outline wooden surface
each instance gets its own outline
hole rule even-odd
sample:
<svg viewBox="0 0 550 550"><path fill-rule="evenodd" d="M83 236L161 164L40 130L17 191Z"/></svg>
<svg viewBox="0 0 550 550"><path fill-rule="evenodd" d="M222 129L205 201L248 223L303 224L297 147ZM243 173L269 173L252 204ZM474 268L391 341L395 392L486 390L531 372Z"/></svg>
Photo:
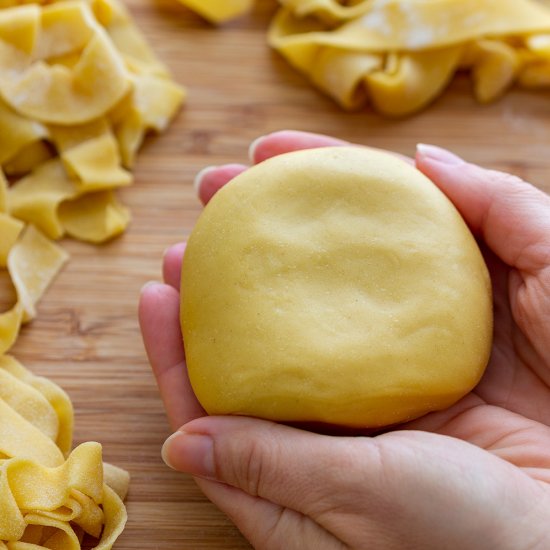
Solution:
<svg viewBox="0 0 550 550"><path fill-rule="evenodd" d="M443 97L425 113L407 120L387 121L367 110L354 114L344 113L310 86L265 46L265 29L276 2L260 0L254 14L217 31L172 0L130 0L128 6L160 57L169 65L178 81L188 87L190 100L168 132L147 142L136 166L136 185L123 191L122 198L132 211L134 220L127 234L102 248L64 241L73 258L40 304L38 318L25 329L13 352L25 365L59 383L69 392L76 409L76 443L94 439L103 443L105 459L128 469L133 477L128 502L129 521L116 549L240 549L249 547L230 522L207 501L189 478L170 471L160 460L160 448L169 431L143 348L135 314L140 287L148 280L160 278L161 255L168 245L186 237L201 210L192 190L193 175L203 166L227 162L246 162L248 144L253 138L277 129L291 128L328 133L357 142L411 154L417 142L441 144L476 162L513 172L548 190L547 175L550 171L550 95L513 91L495 105L479 107L472 98L467 77L458 77Z"/></svg>

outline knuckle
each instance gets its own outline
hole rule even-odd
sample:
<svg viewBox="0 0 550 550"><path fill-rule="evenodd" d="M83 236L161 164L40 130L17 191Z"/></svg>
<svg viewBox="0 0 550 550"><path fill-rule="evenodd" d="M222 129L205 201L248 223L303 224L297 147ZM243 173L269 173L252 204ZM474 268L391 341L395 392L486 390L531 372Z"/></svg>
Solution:
<svg viewBox="0 0 550 550"><path fill-rule="evenodd" d="M263 444L259 441L251 441L244 460L242 464L242 479L245 486L243 487L247 493L253 496L260 496L262 482L264 475L264 460L265 462Z"/></svg>
<svg viewBox="0 0 550 550"><path fill-rule="evenodd" d="M239 446L232 455L237 458L232 465L232 476L237 486L250 495L256 497L263 495L263 489L269 482L269 478L273 476L272 471L276 469L277 459L277 452L272 447L272 443L268 446L263 439L250 439L244 442L241 440L233 443Z"/></svg>
<svg viewBox="0 0 550 550"><path fill-rule="evenodd" d="M494 182L499 184L514 189L519 187L520 188L524 187L527 184L520 177L513 174L508 173L494 170L488 170L487 173L489 178Z"/></svg>

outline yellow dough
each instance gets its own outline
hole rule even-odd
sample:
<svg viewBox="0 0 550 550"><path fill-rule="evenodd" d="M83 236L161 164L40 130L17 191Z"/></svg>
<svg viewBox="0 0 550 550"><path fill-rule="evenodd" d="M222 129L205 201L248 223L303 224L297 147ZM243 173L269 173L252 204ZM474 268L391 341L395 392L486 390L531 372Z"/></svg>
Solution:
<svg viewBox="0 0 550 550"><path fill-rule="evenodd" d="M357 109L370 100L375 108L382 113L395 116L411 114L425 107L439 95L458 70L468 70L472 74L474 94L481 103L490 102L501 96L513 83L532 88L548 87L550 80L550 11L548 3L529 0L366 0L350 3L333 0L279 0L283 6L274 19L269 32L270 44L321 89L346 109Z"/></svg>
<svg viewBox="0 0 550 550"><path fill-rule="evenodd" d="M492 336L492 302L489 276L476 242L453 205L426 177L395 156L360 148L327 148L290 153L268 160L243 173L217 193L205 209L189 239L183 264L181 318L190 381L202 406L211 414L244 414L282 421L318 422L359 428L384 426L413 419L428 412L449 407L477 384L488 362Z"/></svg>

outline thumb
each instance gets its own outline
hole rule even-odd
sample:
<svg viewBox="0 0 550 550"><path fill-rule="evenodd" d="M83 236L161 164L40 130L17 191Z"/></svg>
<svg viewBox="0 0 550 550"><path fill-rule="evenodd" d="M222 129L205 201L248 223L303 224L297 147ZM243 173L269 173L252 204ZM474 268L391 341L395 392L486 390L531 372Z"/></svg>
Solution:
<svg viewBox="0 0 550 550"><path fill-rule="evenodd" d="M320 504L330 498L333 503L334 491L340 489L344 494L353 487L346 488L342 471L347 460L351 465L360 462L357 455L357 439L353 445L350 438L336 438L312 433L262 420L242 417L203 417L185 425L168 439L163 448L163 458L168 465L177 470L209 480L217 481L241 490L247 494L308 515L318 512ZM364 460L370 446L367 439L360 438L364 441L361 453Z"/></svg>
<svg viewBox="0 0 550 550"><path fill-rule="evenodd" d="M482 238L495 254L508 265L526 271L537 271L545 267L547 256L546 250L550 244L550 197L532 185L512 175L492 170L488 170L466 162L459 157L439 147L420 144L417 148L416 162L417 168L430 178L448 197L458 209L474 233Z"/></svg>
<svg viewBox="0 0 550 550"><path fill-rule="evenodd" d="M333 437L315 434L257 419L238 417L203 417L187 424L166 441L163 453L166 462L174 468L198 476L200 485L207 495L227 513L255 546L265 548L302 548L331 549L373 547L384 549L409 547L406 543L415 539L417 548L518 548L517 540L539 536L538 527L531 533L515 533L515 518L524 517L526 509L538 516L548 506L544 489L518 468L468 443L450 437L411 430L391 432L372 438Z"/></svg>
<svg viewBox="0 0 550 550"><path fill-rule="evenodd" d="M339 440L322 436L261 420L241 417L204 417L185 425L168 439L163 448L163 459L172 468L197 476L197 482L205 495L230 518L255 548L275 549L314 548L318 550L336 550L346 547L340 540L347 535L325 524L323 518L335 505L343 509L347 505L356 506L349 502L352 489L358 490L353 475L346 484L344 472L349 475L350 468L346 468L345 445L340 445ZM341 496L342 503L334 502Z"/></svg>

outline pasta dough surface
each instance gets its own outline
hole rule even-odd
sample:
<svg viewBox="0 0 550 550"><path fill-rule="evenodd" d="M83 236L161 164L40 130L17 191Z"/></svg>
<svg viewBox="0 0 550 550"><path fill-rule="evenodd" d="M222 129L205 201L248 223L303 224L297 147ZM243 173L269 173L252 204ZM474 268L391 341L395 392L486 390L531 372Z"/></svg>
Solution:
<svg viewBox="0 0 550 550"><path fill-rule="evenodd" d="M206 207L189 239L182 268L181 319L190 381L200 402L209 414L244 414L282 421L317 422L363 428L394 424L449 406L476 386L488 361L492 336L492 305L489 275L476 243L454 206L425 176L394 156L357 148L328 148L284 154L255 166L222 188Z"/></svg>

